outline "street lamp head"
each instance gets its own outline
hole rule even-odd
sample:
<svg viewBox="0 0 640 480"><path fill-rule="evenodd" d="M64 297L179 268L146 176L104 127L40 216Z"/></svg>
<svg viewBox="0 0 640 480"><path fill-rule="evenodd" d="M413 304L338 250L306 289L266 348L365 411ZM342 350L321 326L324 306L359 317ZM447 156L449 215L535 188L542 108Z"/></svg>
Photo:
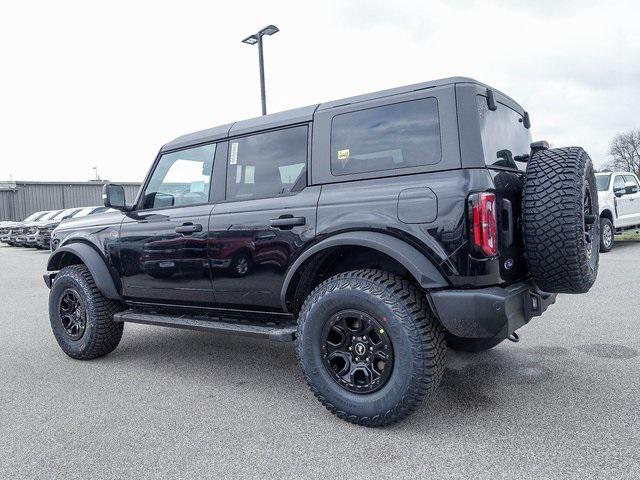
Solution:
<svg viewBox="0 0 640 480"><path fill-rule="evenodd" d="M269 25L258 32L259 35L272 35L278 32L280 30L274 25Z"/></svg>
<svg viewBox="0 0 640 480"><path fill-rule="evenodd" d="M248 44L253 45L257 43L258 41L258 36L256 35L252 35L242 40L242 42Z"/></svg>

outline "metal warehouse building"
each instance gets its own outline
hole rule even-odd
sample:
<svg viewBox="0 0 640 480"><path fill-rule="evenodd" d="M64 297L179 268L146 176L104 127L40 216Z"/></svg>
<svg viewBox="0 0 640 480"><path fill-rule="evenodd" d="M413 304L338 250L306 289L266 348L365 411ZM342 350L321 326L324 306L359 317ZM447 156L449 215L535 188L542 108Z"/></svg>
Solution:
<svg viewBox="0 0 640 480"><path fill-rule="evenodd" d="M14 182L0 182L0 221L7 220L18 221L37 211L50 210L98 205L102 205L102 189L105 182L100 181L80 182L39 182L18 181ZM127 202L133 202L140 187L140 183L119 183L125 187Z"/></svg>

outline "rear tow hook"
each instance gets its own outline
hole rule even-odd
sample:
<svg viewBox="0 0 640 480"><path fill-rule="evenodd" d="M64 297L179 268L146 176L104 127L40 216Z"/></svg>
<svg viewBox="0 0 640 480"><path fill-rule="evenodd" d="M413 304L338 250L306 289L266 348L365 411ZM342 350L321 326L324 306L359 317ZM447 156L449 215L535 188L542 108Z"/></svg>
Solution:
<svg viewBox="0 0 640 480"><path fill-rule="evenodd" d="M515 332L514 332L508 336L508 340L514 343L518 343L520 340L520 339L519 335Z"/></svg>

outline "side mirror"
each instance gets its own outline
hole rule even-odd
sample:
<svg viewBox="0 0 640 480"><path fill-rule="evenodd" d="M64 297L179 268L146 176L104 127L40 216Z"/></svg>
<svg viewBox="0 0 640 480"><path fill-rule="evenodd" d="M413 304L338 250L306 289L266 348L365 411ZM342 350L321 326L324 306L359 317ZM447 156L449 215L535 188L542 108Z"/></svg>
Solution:
<svg viewBox="0 0 640 480"><path fill-rule="evenodd" d="M122 211L126 211L127 207L125 201L125 193L123 185L113 184L105 184L103 188L103 197L104 207L111 208Z"/></svg>
<svg viewBox="0 0 640 480"><path fill-rule="evenodd" d="M617 187L619 188L614 188L614 193L616 197L620 197L626 194L626 188L624 187Z"/></svg>
<svg viewBox="0 0 640 480"><path fill-rule="evenodd" d="M625 189L624 189L626 194L633 194L638 193L638 186L633 182L627 182L625 185Z"/></svg>

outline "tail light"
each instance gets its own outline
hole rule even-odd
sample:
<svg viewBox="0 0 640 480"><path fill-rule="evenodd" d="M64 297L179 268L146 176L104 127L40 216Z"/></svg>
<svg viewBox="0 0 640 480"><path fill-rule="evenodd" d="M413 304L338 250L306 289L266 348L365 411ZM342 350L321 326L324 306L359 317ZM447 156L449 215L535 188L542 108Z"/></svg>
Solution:
<svg viewBox="0 0 640 480"><path fill-rule="evenodd" d="M469 198L471 237L474 246L486 256L488 257L496 255L498 251L497 228L496 198L493 193L482 192L471 194Z"/></svg>

